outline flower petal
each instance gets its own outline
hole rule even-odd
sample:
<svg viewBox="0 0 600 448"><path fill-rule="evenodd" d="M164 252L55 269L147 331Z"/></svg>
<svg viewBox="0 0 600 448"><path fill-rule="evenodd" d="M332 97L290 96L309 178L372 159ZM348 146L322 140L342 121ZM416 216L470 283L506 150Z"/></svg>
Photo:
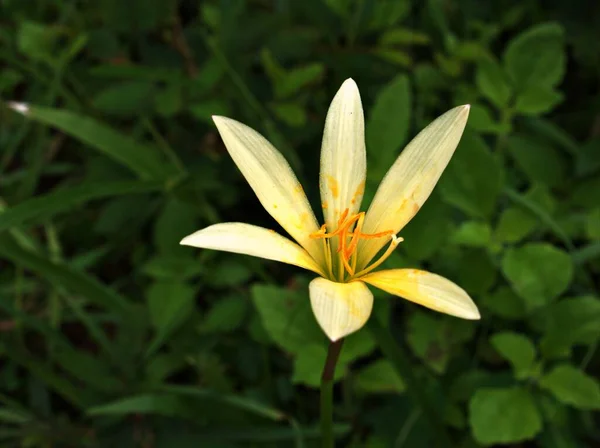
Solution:
<svg viewBox="0 0 600 448"><path fill-rule="evenodd" d="M347 207L349 211L349 216L357 212L361 204L364 190L366 176L366 159L364 129L364 118L360 95L357 85L352 79L347 79L342 85L335 96L330 106L326 119L321 149L320 188L324 217L328 231L334 230L337 226L340 216Z"/></svg>
<svg viewBox="0 0 600 448"><path fill-rule="evenodd" d="M315 260L320 263L324 259L323 248L321 242L310 238L310 233L318 231L319 227L316 219L301 185L284 157L261 135L246 125L225 117L214 116L213 119L230 155L248 182L265 209L298 243L306 249Z"/></svg>
<svg viewBox="0 0 600 448"><path fill-rule="evenodd" d="M410 221L427 199L456 149L466 124L469 113L469 105L454 108L439 117L419 133L406 147L383 179L366 214L363 229L363 233L376 233L389 230L397 233ZM385 238L362 240L359 246L360 258L358 262L359 269L363 268L389 240Z"/></svg>
<svg viewBox="0 0 600 448"><path fill-rule="evenodd" d="M365 324L371 313L373 304L373 296L366 285L359 281L347 283L338 283L322 278L315 278L309 285L310 298L312 309L319 324L330 340L335 341L359 329Z"/></svg>
<svg viewBox="0 0 600 448"><path fill-rule="evenodd" d="M179 244L190 246L244 254L295 265L312 271L320 275L324 275L318 264L314 260L302 247L272 230L244 223L222 223L207 227L184 238Z"/></svg>
<svg viewBox="0 0 600 448"><path fill-rule="evenodd" d="M477 307L467 293L457 285L444 277L425 271L414 269L394 269L375 272L360 278L360 280L385 291L434 310L466 319L479 319L480 315Z"/></svg>

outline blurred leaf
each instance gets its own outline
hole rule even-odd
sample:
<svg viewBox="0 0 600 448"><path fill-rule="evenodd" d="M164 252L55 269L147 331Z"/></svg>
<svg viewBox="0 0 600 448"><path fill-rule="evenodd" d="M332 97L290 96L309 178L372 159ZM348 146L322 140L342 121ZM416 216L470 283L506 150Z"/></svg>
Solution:
<svg viewBox="0 0 600 448"><path fill-rule="evenodd" d="M552 371L542 377L540 381L540 386L551 393L560 401L580 409L600 409L600 385L597 379L593 378L574 366L568 364L565 364L554 367Z"/></svg>
<svg viewBox="0 0 600 448"><path fill-rule="evenodd" d="M507 105L511 96L511 88L505 74L503 69L495 59L491 58L486 58L479 62L477 66L476 76L475 78L477 87L481 93L494 104L497 108L502 109Z"/></svg>
<svg viewBox="0 0 600 448"><path fill-rule="evenodd" d="M384 359L380 359L362 368L354 374L353 379L354 385L357 390L366 393L400 393L404 391L405 386L402 380L390 362Z"/></svg>
<svg viewBox="0 0 600 448"><path fill-rule="evenodd" d="M537 226L538 221L531 213L519 208L511 207L504 210L500 216L495 232L495 238L498 242L505 243L516 243L525 238L533 232Z"/></svg>
<svg viewBox="0 0 600 448"><path fill-rule="evenodd" d="M533 398L528 390L516 387L514 388L499 389L485 388L479 389L471 399L469 405L469 419L475 440L485 446L514 443L532 439L542 430L542 420Z"/></svg>
<svg viewBox="0 0 600 448"><path fill-rule="evenodd" d="M576 172L579 177L581 177L589 175L600 170L600 138L595 138L585 143L580 149L577 154L576 161Z"/></svg>
<svg viewBox="0 0 600 448"><path fill-rule="evenodd" d="M115 116L129 118L133 118L140 114L146 114L153 103L155 88L153 83L145 81L127 81L129 82L116 83L101 91L92 99L92 103L93 107L104 113Z"/></svg>
<svg viewBox="0 0 600 448"><path fill-rule="evenodd" d="M380 181L399 155L399 150L402 144L406 142L411 122L411 93L409 81L407 75L399 75L379 91L374 104L368 116L366 127L366 141L367 147L370 152L369 167L369 178L376 182Z"/></svg>
<svg viewBox="0 0 600 448"><path fill-rule="evenodd" d="M544 114L550 111L563 101L563 95L551 87L540 85L530 85L523 91L518 94L516 100L515 109L516 111L526 115L537 115Z"/></svg>
<svg viewBox="0 0 600 448"><path fill-rule="evenodd" d="M408 328L407 342L413 352L438 374L445 372L454 348L469 339L473 331L473 328L470 323L461 321L442 318L421 311L417 311L409 317L407 324Z"/></svg>
<svg viewBox="0 0 600 448"><path fill-rule="evenodd" d="M172 281L159 281L152 284L147 292L147 301L151 322L156 329L157 333L148 350L147 355L155 350L174 331L188 318L194 307L195 290L189 285L180 281L174 280Z"/></svg>
<svg viewBox="0 0 600 448"><path fill-rule="evenodd" d="M471 105L468 123L468 127L473 130L483 133L502 133L510 129L504 129L501 124L496 122L488 108L485 105L478 104Z"/></svg>
<svg viewBox="0 0 600 448"><path fill-rule="evenodd" d="M501 332L493 335L490 339L492 345L504 358L510 362L514 371L515 378L520 379L526 379L531 373L536 357L536 352L535 347L529 338L521 334L513 332Z"/></svg>
<svg viewBox="0 0 600 448"><path fill-rule="evenodd" d="M428 35L424 33L406 28L395 27L384 32L379 39L379 45L382 46L407 45L425 45L429 43L430 39Z"/></svg>
<svg viewBox="0 0 600 448"><path fill-rule="evenodd" d="M297 351L294 361L294 368L292 378L293 384L303 384L310 387L318 388L321 382L321 376L327 355L327 349L325 344L315 344L313 343L305 346ZM345 376L346 366L342 364L336 366L334 377L334 381L338 381Z"/></svg>
<svg viewBox="0 0 600 448"><path fill-rule="evenodd" d="M462 139L456 152L442 176L439 186L442 197L446 202L460 209L469 215L477 218L490 216L494 209L501 190L503 178L502 167L481 138L472 134L465 134Z"/></svg>
<svg viewBox="0 0 600 448"><path fill-rule="evenodd" d="M518 320L524 318L527 314L523 299L516 294L509 286L501 286L494 291L493 293L484 295L482 302L486 308L490 310L494 314L503 318L513 320Z"/></svg>
<svg viewBox="0 0 600 448"><path fill-rule="evenodd" d="M324 66L319 63L316 63L293 69L285 73L281 79L275 82L275 98L282 99L288 98L296 94L310 83L314 83L322 77L324 70Z"/></svg>
<svg viewBox="0 0 600 448"><path fill-rule="evenodd" d="M562 79L565 71L566 61L563 39L563 30L561 26L555 23L543 23L530 28L511 40L504 54L504 64L508 73L518 90L526 90L532 85L551 87L556 86Z"/></svg>
<svg viewBox="0 0 600 448"><path fill-rule="evenodd" d="M198 329L203 333L225 333L233 331L240 327L248 313L248 303L246 298L237 295L233 295L228 297L222 298L215 302L205 315Z"/></svg>
<svg viewBox="0 0 600 448"><path fill-rule="evenodd" d="M487 247L491 241L491 228L487 223L475 221L466 221L460 225L452 235L451 240L455 244L473 247Z"/></svg>
<svg viewBox="0 0 600 448"><path fill-rule="evenodd" d="M292 102L285 103L280 103L272 104L271 108L276 116L290 126L295 127L300 127L305 125L307 119L306 115L305 108L299 104Z"/></svg>
<svg viewBox="0 0 600 448"><path fill-rule="evenodd" d="M417 215L410 221L402 231L401 236L406 239L401 245L400 251L404 251L412 258L419 260L427 259L433 256L444 244L447 240L450 233L452 223L450 219L449 208L439 199L439 195L434 193L429 198Z"/></svg>
<svg viewBox="0 0 600 448"><path fill-rule="evenodd" d="M508 148L511 156L532 182L538 182L553 187L558 187L564 184L566 174L567 162L557 150L547 144L530 137L514 135L509 137L508 142Z"/></svg>
<svg viewBox="0 0 600 448"><path fill-rule="evenodd" d="M0 237L0 255L19 265L31 270L59 287L63 287L68 291L77 293L101 308L107 308L118 315L123 316L130 312L130 305L127 299L109 287L99 282L94 278L82 272L75 270L64 264L54 263L49 259L20 247L11 237L4 235Z"/></svg>
<svg viewBox="0 0 600 448"><path fill-rule="evenodd" d="M155 220L153 239L156 247L159 253L172 256L190 256L193 252L187 247L180 246L180 241L186 236L198 230L197 210L175 197L168 197Z"/></svg>
<svg viewBox="0 0 600 448"><path fill-rule="evenodd" d="M25 20L21 23L17 32L17 42L19 51L33 60L50 63L56 55L56 48L60 35L58 27L51 27L43 24Z"/></svg>
<svg viewBox="0 0 600 448"><path fill-rule="evenodd" d="M99 9L103 16L105 22L115 29L127 33L137 33L150 30L167 21L171 16L172 7L170 3L159 0L132 0L125 3L118 0L101 0Z"/></svg>
<svg viewBox="0 0 600 448"><path fill-rule="evenodd" d="M489 253L482 249L474 248L470 248L460 252L459 263L457 270L457 283L472 295L478 295L487 293L495 284L498 276L498 267L492 260Z"/></svg>
<svg viewBox="0 0 600 448"><path fill-rule="evenodd" d="M158 150L154 147L138 143L132 139L95 120L70 111L27 105L24 113L25 117L37 120L47 125L55 127L79 140L129 168L143 179L151 179L163 181L176 176L176 169L163 161Z"/></svg>
<svg viewBox="0 0 600 448"><path fill-rule="evenodd" d="M585 296L560 301L552 304L546 309L543 316L545 329L541 344L543 354L550 357L561 355L564 351L569 350L574 344L594 344L600 337L600 299L592 296Z"/></svg>
<svg viewBox="0 0 600 448"><path fill-rule="evenodd" d="M557 297L567 289L573 277L573 264L569 255L561 250L546 243L530 243L518 248L511 248L505 252L502 262L502 270L516 292L526 301L527 307L530 311L547 304Z"/></svg>
<svg viewBox="0 0 600 448"><path fill-rule="evenodd" d="M148 192L162 189L162 185L158 182L124 181L112 182L90 183L68 188L57 189L47 194L35 197L7 209L0 214L0 231L15 227L38 224L62 212L68 211L88 201L105 197Z"/></svg>
<svg viewBox="0 0 600 448"><path fill-rule="evenodd" d="M264 327L272 341L283 349L292 353L298 353L310 344L324 345L325 337L318 325L311 309L307 290L295 291L270 285L257 284L251 288L252 298L256 308L261 318Z"/></svg>
<svg viewBox="0 0 600 448"><path fill-rule="evenodd" d="M177 416L192 419L194 418L194 411L186 404L184 399L178 396L164 393L148 393L120 399L103 405L88 408L87 412L90 416L109 415L125 417L130 414L153 414L167 416Z"/></svg>

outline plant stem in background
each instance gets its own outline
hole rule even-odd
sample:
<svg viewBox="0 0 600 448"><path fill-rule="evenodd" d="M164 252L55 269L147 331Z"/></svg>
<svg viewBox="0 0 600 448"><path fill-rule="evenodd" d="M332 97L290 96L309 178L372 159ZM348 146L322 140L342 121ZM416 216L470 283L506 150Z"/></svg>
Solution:
<svg viewBox="0 0 600 448"><path fill-rule="evenodd" d="M333 423L333 389L335 369L342 347L344 338L334 342L330 342L326 359L321 379L321 421L322 443L322 448L330 448L334 447Z"/></svg>
<svg viewBox="0 0 600 448"><path fill-rule="evenodd" d="M422 385L412 370L412 366L408 355L400 344L396 342L389 331L381 325L377 317L373 316L368 320L367 326L376 340L385 357L390 361L402 379L406 386L406 391L413 401L421 410L424 417L428 422L436 440L439 447L449 447L454 446L450 437L440 416L431 402Z"/></svg>

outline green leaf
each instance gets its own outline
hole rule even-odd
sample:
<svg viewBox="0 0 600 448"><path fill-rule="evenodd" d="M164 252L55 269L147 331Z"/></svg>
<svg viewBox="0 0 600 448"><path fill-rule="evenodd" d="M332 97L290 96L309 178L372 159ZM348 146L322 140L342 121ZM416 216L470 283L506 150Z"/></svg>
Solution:
<svg viewBox="0 0 600 448"><path fill-rule="evenodd" d="M564 364L555 367L552 371L542 377L540 381L540 386L554 395L556 399L562 402L573 406L579 409L592 409L596 410L600 409L600 385L596 379L588 375L577 367L568 364Z"/></svg>
<svg viewBox="0 0 600 448"><path fill-rule="evenodd" d="M504 389L488 388L482 388L477 391L470 401L469 406L469 418L474 438L481 444L487 446L498 444L506 444L520 442L534 438L542 429L542 420L533 398L528 390L521 388L508 388Z"/></svg>
<svg viewBox="0 0 600 448"><path fill-rule="evenodd" d="M465 134L462 139L460 145L441 178L439 186L442 197L446 202L460 209L469 215L478 218L491 216L496 206L496 202L501 191L503 180L502 168L497 159L491 152L481 137L471 134Z"/></svg>
<svg viewBox="0 0 600 448"><path fill-rule="evenodd" d="M358 390L365 393L400 393L404 391L405 387L404 383L390 362L384 359L380 359L362 368L353 375L354 386Z"/></svg>
<svg viewBox="0 0 600 448"><path fill-rule="evenodd" d="M366 141L370 156L369 163L369 178L376 182L380 181L398 156L401 145L406 142L411 122L411 92L409 80L406 75L399 75L379 91L369 115L366 127Z"/></svg>
<svg viewBox="0 0 600 448"><path fill-rule="evenodd" d="M480 92L493 104L498 108L502 109L507 105L511 95L511 88L503 69L495 59L491 58L486 58L478 63L476 74L476 85Z"/></svg>
<svg viewBox="0 0 600 448"><path fill-rule="evenodd" d="M566 63L566 57L564 47L564 34L561 26L554 23L544 23L530 28L511 40L504 54L504 65L515 86L520 90L524 90L532 85L551 87L556 86L563 79Z"/></svg>
<svg viewBox="0 0 600 448"><path fill-rule="evenodd" d="M57 43L60 37L60 31L58 27L52 27L26 20L21 22L17 34L17 43L19 51L28 57L33 60L41 61L49 63L56 55L56 49Z"/></svg>
<svg viewBox="0 0 600 448"><path fill-rule="evenodd" d="M509 286L501 286L494 291L493 293L484 295L482 299L482 304L494 314L505 319L514 320L519 320L525 317L526 311L525 304L522 298L515 293Z"/></svg>
<svg viewBox="0 0 600 448"><path fill-rule="evenodd" d="M530 213L520 208L511 207L504 210L501 214L495 230L494 238L501 243L515 243L520 241L525 238L533 232L537 226L538 220Z"/></svg>
<svg viewBox="0 0 600 448"><path fill-rule="evenodd" d="M58 287L63 287L68 291L80 294L89 301L102 308L108 309L120 315L124 315L130 312L131 308L128 300L109 287L101 283L94 278L82 272L75 270L64 264L54 263L47 258L22 248L10 236L4 235L0 237L0 255L32 271L45 278Z"/></svg>
<svg viewBox="0 0 600 448"><path fill-rule="evenodd" d="M574 345L579 344L589 345L595 343L600 337L600 299L592 296L584 296L559 301L550 305L544 312L544 335L540 345L544 354L548 357L560 356Z"/></svg>
<svg viewBox="0 0 600 448"><path fill-rule="evenodd" d="M299 353L306 345L313 344L324 346L325 336L316 321L311 308L307 289L296 291L269 285L259 285L251 287L252 298L264 327L272 341L283 349L293 353Z"/></svg>
<svg viewBox="0 0 600 448"><path fill-rule="evenodd" d="M119 117L128 118L132 118L139 114L146 114L153 103L155 91L155 87L152 82L144 81L128 81L120 83L114 83L107 88L99 92L92 100L93 107L104 113Z"/></svg>
<svg viewBox="0 0 600 448"><path fill-rule="evenodd" d="M295 102L281 102L270 105L274 114L288 125L294 127L300 127L306 124L307 117L305 109L302 105Z"/></svg>
<svg viewBox="0 0 600 448"><path fill-rule="evenodd" d="M508 140L508 147L510 155L514 159L521 170L525 173L532 183L538 182L551 187L559 187L563 185L566 176L567 168L567 161L558 150L546 143L527 136L511 136Z"/></svg>
<svg viewBox="0 0 600 448"><path fill-rule="evenodd" d="M203 333L225 333L234 331L242 325L248 312L248 302L246 298L238 295L233 295L218 300L208 311L205 315L198 329Z"/></svg>
<svg viewBox="0 0 600 448"><path fill-rule="evenodd" d="M159 182L120 181L116 182L106 182L88 183L74 187L58 189L44 195L37 196L7 209L0 214L0 231L15 227L38 224L62 212L68 211L91 200L107 197L150 192L159 190L164 187Z"/></svg>
<svg viewBox="0 0 600 448"><path fill-rule="evenodd" d="M174 178L177 174L176 168L172 165L165 162L157 148L146 144L141 144L106 125L77 113L59 109L27 105L18 103L10 103L12 108L26 117L56 128L90 146L130 169L143 179L163 181Z"/></svg>
<svg viewBox="0 0 600 448"><path fill-rule="evenodd" d="M402 237L406 239L402 244L402 249L412 258L416 260L423 260L431 258L444 244L448 239L451 229L452 224L449 207L440 200L438 194L434 193L423 206L419 212L406 226L402 231Z"/></svg>
<svg viewBox="0 0 600 448"><path fill-rule="evenodd" d="M459 261L457 269L457 283L472 295L479 295L487 293L494 285L498 276L498 269L487 250L476 248L468 248L460 252L458 257Z"/></svg>
<svg viewBox="0 0 600 448"><path fill-rule="evenodd" d="M526 301L527 307L530 311L547 304L561 294L568 288L573 276L573 263L570 256L563 251L547 243L531 243L518 248L511 248L507 250L502 260L502 271L515 291Z"/></svg>
<svg viewBox="0 0 600 448"><path fill-rule="evenodd" d="M549 112L562 102L564 97L563 94L551 87L540 85L531 85L518 94L516 99L515 110L525 115L540 115Z"/></svg>
<svg viewBox="0 0 600 448"><path fill-rule="evenodd" d="M579 177L584 177L600 170L600 138L594 138L583 145L577 153L576 160L576 172Z"/></svg>
<svg viewBox="0 0 600 448"><path fill-rule="evenodd" d="M118 416L126 416L130 414L151 414L176 417L182 417L192 419L194 418L194 411L185 403L185 399L179 396L162 393L148 393L120 399L103 405L88 408L87 413L91 416L107 415Z"/></svg>
<svg viewBox="0 0 600 448"><path fill-rule="evenodd" d="M302 67L293 69L285 74L281 79L275 82L275 96L279 99L283 99L288 98L294 95L309 84L314 83L322 77L325 67L319 63L315 63Z"/></svg>
<svg viewBox="0 0 600 448"><path fill-rule="evenodd" d="M407 343L413 352L437 373L442 373L446 370L448 363L455 348L469 339L474 331L473 325L469 322L446 318L417 311L410 316L407 323L408 327Z"/></svg>
<svg viewBox="0 0 600 448"><path fill-rule="evenodd" d="M490 344L511 364L516 378L521 379L527 378L531 372L536 358L536 352L535 347L529 338L521 334L513 332L503 332L494 334L490 339Z"/></svg>
<svg viewBox="0 0 600 448"><path fill-rule="evenodd" d="M327 349L325 344L309 344L298 351L294 360L294 367L292 379L292 383L297 384L303 384L307 386L316 388L320 386L322 372L327 356ZM347 363L337 363L333 381L337 381L345 376Z"/></svg>
<svg viewBox="0 0 600 448"><path fill-rule="evenodd" d="M472 247L487 247L491 241L491 229L488 223L476 221L468 221L461 224L458 229L454 232L450 240L455 244Z"/></svg>
<svg viewBox="0 0 600 448"><path fill-rule="evenodd" d="M194 308L195 289L189 285L177 280L168 281L164 280L152 284L147 292L147 303L151 321L157 332L157 333L148 350L147 356L154 352L167 338L174 331L189 317Z"/></svg>
<svg viewBox="0 0 600 448"><path fill-rule="evenodd" d="M469 116L468 127L473 130L483 133L502 133L504 130L501 124L496 122L489 110L486 106L479 104L472 104L471 107Z"/></svg>

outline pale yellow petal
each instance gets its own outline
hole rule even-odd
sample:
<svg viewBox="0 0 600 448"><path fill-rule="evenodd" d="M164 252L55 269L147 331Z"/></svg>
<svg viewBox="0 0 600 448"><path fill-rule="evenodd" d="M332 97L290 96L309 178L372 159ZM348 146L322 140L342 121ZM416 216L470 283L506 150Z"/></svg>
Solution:
<svg viewBox="0 0 600 448"><path fill-rule="evenodd" d="M319 226L301 185L284 157L261 135L246 125L225 117L213 116L214 121L230 155L252 188L265 209L284 229L320 263L324 260L322 242L310 238L309 234L318 230Z"/></svg>
<svg viewBox="0 0 600 448"><path fill-rule="evenodd" d="M359 281L344 283L333 282L323 278L315 278L309 285L310 298L312 309L319 324L330 340L336 341L358 330L365 324L371 313L373 304L373 296L366 285Z"/></svg>
<svg viewBox="0 0 600 448"><path fill-rule="evenodd" d="M302 247L272 230L244 223L222 223L207 227L184 238L180 244L189 246L244 254L295 265L322 275L323 273L319 266L315 261Z"/></svg>
<svg viewBox="0 0 600 448"><path fill-rule="evenodd" d="M344 82L332 101L326 119L321 149L320 188L324 216L328 231L334 230L337 226L339 218L345 209L349 209L349 215L356 213L360 207L364 191L366 172L366 159L364 129L364 118L360 95L356 84L351 78Z"/></svg>
<svg viewBox="0 0 600 448"><path fill-rule="evenodd" d="M429 196L453 154L461 138L469 113L469 105L454 108L439 117L419 133L406 147L383 179L366 214L363 229L363 233L376 233L390 230L397 233L411 220ZM359 248L360 258L358 263L361 270L389 240L385 238L362 240Z"/></svg>
<svg viewBox="0 0 600 448"><path fill-rule="evenodd" d="M361 280L385 291L426 307L443 313L467 319L479 319L480 315L477 307L467 293L457 285L444 277L425 271L414 269L393 269L380 271L366 275Z"/></svg>

